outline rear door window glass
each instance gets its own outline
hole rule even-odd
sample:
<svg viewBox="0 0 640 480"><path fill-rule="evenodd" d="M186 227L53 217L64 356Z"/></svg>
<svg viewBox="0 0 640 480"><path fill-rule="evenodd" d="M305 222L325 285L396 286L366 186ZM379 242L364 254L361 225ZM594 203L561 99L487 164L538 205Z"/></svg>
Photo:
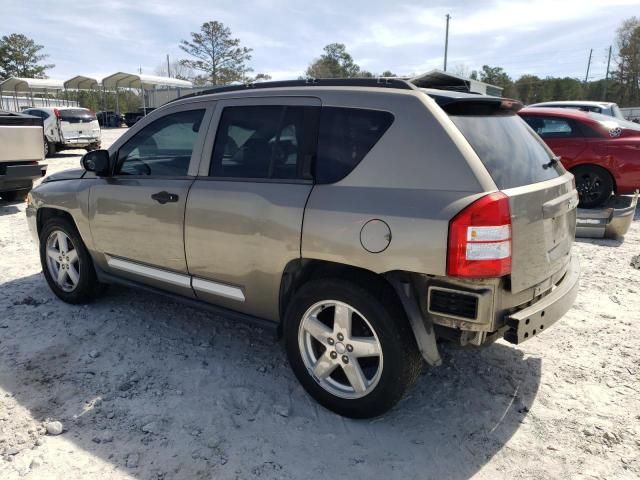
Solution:
<svg viewBox="0 0 640 480"><path fill-rule="evenodd" d="M65 121L71 123L84 123L96 120L96 114L86 109L59 109L60 121Z"/></svg>
<svg viewBox="0 0 640 480"><path fill-rule="evenodd" d="M577 125L571 120L559 117L544 117L536 115L532 116L523 115L522 117L533 130L541 137L546 139L578 137L581 136L581 131Z"/></svg>
<svg viewBox="0 0 640 480"><path fill-rule="evenodd" d="M237 106L224 108L217 131L210 175L220 177L258 179L300 179L303 175L305 132L305 111L310 111L306 106L263 105L261 106Z"/></svg>
<svg viewBox="0 0 640 480"><path fill-rule="evenodd" d="M193 148L197 138L205 110L196 110L184 111L167 115L152 122L137 133L122 146L118 153L118 167L116 173L122 175L180 176L187 175Z"/></svg>
<svg viewBox="0 0 640 480"><path fill-rule="evenodd" d="M315 172L316 182L323 184L336 182L344 178L353 170L380 139L391 125L394 119L390 112L361 109L330 107L322 107L321 111Z"/></svg>
<svg viewBox="0 0 640 480"><path fill-rule="evenodd" d="M559 162L550 162L553 156L551 152L518 115L514 114L505 115L458 115L450 116L451 119L469 142L487 169L499 189L505 189L527 185L556 178L564 173L564 169Z"/></svg>

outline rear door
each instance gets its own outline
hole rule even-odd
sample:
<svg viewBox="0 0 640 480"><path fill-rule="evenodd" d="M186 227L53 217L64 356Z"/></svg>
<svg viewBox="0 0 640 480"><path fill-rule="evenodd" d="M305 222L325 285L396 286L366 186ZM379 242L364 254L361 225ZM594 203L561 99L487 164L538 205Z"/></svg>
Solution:
<svg viewBox="0 0 640 480"><path fill-rule="evenodd" d="M509 197L512 220L512 258L511 291L518 292L530 287L537 286L540 292L552 286L552 277L566 268L570 258L570 249L575 236L577 196L572 175L558 163L552 160L553 154L517 114L497 110L495 115L451 115L450 117L470 143L487 169L499 189Z"/></svg>
<svg viewBox="0 0 640 480"><path fill-rule="evenodd" d="M304 208L312 187L309 166L317 138L316 121L320 104L319 99L302 97L276 97L227 100L218 101L205 154L199 175L191 189L186 207L185 230L185 250L189 273L193 276L193 288L198 298L235 310L273 320L279 319L278 307L281 280L286 264L300 257L300 242Z"/></svg>
<svg viewBox="0 0 640 480"><path fill-rule="evenodd" d="M87 109L59 109L59 125L63 143L75 142L80 143L91 143L97 140L100 136L100 127L95 114Z"/></svg>

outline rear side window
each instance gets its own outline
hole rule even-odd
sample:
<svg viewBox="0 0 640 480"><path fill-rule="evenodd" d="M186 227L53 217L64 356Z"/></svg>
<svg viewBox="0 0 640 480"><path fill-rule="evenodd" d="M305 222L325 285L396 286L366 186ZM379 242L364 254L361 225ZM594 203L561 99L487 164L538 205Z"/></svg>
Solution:
<svg viewBox="0 0 640 480"><path fill-rule="evenodd" d="M505 115L457 115L449 117L455 124L469 142L487 169L499 189L506 189L540 182L556 178L564 173L563 167L559 163L549 164L552 154L539 138L535 135L523 120L515 114Z"/></svg>
<svg viewBox="0 0 640 480"><path fill-rule="evenodd" d="M223 111L216 136L210 175L220 177L261 179L299 179L303 177L304 151L308 142L305 141L305 118L312 110L304 106L266 105L262 106L248 106L226 107Z"/></svg>
<svg viewBox="0 0 640 480"><path fill-rule="evenodd" d="M576 123L568 119L557 117L528 116L524 115L522 117L529 126L541 137L545 139L565 138L578 137L582 136L581 130Z"/></svg>
<svg viewBox="0 0 640 480"><path fill-rule="evenodd" d="M392 114L388 112L371 110L331 107L322 107L321 111L315 172L316 182L323 184L336 182L344 178L353 170L384 134L393 122L394 118Z"/></svg>
<svg viewBox="0 0 640 480"><path fill-rule="evenodd" d="M96 120L96 114L86 109L59 109L60 121L65 121L71 123L83 123L91 121Z"/></svg>

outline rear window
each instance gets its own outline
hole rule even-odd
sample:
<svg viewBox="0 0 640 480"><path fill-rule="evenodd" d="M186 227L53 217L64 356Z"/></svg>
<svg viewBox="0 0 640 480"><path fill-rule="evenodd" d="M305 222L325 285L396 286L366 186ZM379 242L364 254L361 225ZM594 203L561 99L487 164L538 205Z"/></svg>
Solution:
<svg viewBox="0 0 640 480"><path fill-rule="evenodd" d="M361 109L330 107L322 107L321 112L315 173L316 182L324 184L337 182L347 176L359 163L380 139L395 119L390 112Z"/></svg>
<svg viewBox="0 0 640 480"><path fill-rule="evenodd" d="M565 172L560 163L550 164L552 155L539 137L535 134L517 114L501 115L454 115L450 117L468 141L483 163L499 189L506 189L540 182L556 178Z"/></svg>
<svg viewBox="0 0 640 480"><path fill-rule="evenodd" d="M66 121L72 123L86 122L96 120L96 114L88 110L82 109L60 109L59 112L61 121Z"/></svg>

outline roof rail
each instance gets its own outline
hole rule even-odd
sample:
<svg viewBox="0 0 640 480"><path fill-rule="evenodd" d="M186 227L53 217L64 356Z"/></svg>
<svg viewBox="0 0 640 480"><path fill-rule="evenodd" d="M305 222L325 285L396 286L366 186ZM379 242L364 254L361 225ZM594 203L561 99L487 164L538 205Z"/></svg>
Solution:
<svg viewBox="0 0 640 480"><path fill-rule="evenodd" d="M201 91L182 96L166 103L171 103L179 100L212 94L236 91L243 91L255 89L261 89L295 87L307 87L311 86L328 87L364 87L391 88L407 90L415 90L418 88L406 80L396 78L382 77L375 78L323 78L319 79L313 78L298 80L272 81L222 86Z"/></svg>

